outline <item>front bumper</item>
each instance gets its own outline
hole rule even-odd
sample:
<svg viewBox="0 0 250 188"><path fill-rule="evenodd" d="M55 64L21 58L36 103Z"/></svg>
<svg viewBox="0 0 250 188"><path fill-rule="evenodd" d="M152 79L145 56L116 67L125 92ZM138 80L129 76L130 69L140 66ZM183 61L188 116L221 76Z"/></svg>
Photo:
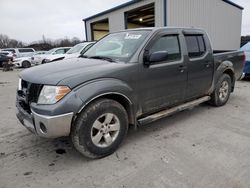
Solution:
<svg viewBox="0 0 250 188"><path fill-rule="evenodd" d="M47 116L36 113L33 110L30 114L27 112L17 103L16 106L17 109L16 114L17 117L24 127L25 127L33 133L41 137L50 138L56 138L64 136L69 136L71 127L71 124L73 116L73 112L71 113L64 114L55 116Z"/></svg>
<svg viewBox="0 0 250 188"><path fill-rule="evenodd" d="M240 80L243 80L246 76L247 75L243 72L241 77Z"/></svg>
<svg viewBox="0 0 250 188"><path fill-rule="evenodd" d="M21 68L22 66L22 62L20 61L14 61L13 64L16 68Z"/></svg>
<svg viewBox="0 0 250 188"><path fill-rule="evenodd" d="M33 65L37 65L41 64L40 61L32 60L31 61L32 66Z"/></svg>

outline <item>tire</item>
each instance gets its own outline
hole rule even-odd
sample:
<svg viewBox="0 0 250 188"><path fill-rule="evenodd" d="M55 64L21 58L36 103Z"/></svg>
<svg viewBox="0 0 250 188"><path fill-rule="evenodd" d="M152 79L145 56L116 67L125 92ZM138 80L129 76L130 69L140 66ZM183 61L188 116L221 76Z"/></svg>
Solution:
<svg viewBox="0 0 250 188"><path fill-rule="evenodd" d="M45 64L46 63L45 60L46 59L42 60L41 64Z"/></svg>
<svg viewBox="0 0 250 188"><path fill-rule="evenodd" d="M22 66L23 68L27 68L31 67L31 63L28 61L24 61L23 63L22 61Z"/></svg>
<svg viewBox="0 0 250 188"><path fill-rule="evenodd" d="M228 101L231 93L232 83L230 76L227 74L223 74L220 78L213 93L212 92L210 104L217 107L224 106Z"/></svg>
<svg viewBox="0 0 250 188"><path fill-rule="evenodd" d="M107 99L99 99L88 105L84 111L80 113L72 127L70 136L73 144L77 151L83 155L89 158L95 159L104 157L111 154L116 151L124 139L127 133L128 127L128 116L126 111L123 106L119 103L113 100Z"/></svg>

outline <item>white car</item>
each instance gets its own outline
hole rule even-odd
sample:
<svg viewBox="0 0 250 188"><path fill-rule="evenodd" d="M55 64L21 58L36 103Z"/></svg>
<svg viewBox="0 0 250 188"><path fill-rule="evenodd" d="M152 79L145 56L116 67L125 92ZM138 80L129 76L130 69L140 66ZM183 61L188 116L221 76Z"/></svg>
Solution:
<svg viewBox="0 0 250 188"><path fill-rule="evenodd" d="M27 68L31 67L31 57L22 57L18 58L15 58L13 61L14 66L18 68Z"/></svg>
<svg viewBox="0 0 250 188"><path fill-rule="evenodd" d="M13 62L14 66L18 68L28 68L32 66L32 62L33 56L31 57L25 57L15 58ZM46 51L36 51L35 54L40 55L42 55L46 53Z"/></svg>
<svg viewBox="0 0 250 188"><path fill-rule="evenodd" d="M66 59L78 57L85 52L92 46L97 42L83 42L85 43L80 43L71 48L65 55L64 59Z"/></svg>
<svg viewBox="0 0 250 188"><path fill-rule="evenodd" d="M5 48L7 49L3 49L0 51L5 51L13 53L15 59L16 58L25 57L29 57L33 55L35 52L36 51L32 48Z"/></svg>
<svg viewBox="0 0 250 188"><path fill-rule="evenodd" d="M12 52L6 51L0 51L0 54L4 55L8 57L12 57L10 58L14 59L14 54Z"/></svg>
<svg viewBox="0 0 250 188"><path fill-rule="evenodd" d="M32 56L32 60L31 63L35 65L38 65L46 63L46 60L48 57L55 56L57 57L59 55L64 54L69 50L70 50L71 47L63 47L59 48L54 48L48 51L44 54L38 55L40 54Z"/></svg>
<svg viewBox="0 0 250 188"><path fill-rule="evenodd" d="M37 62L38 60L41 54L42 55L46 54L49 52L47 51L37 51L32 55L31 59L31 63L32 65L36 65L35 63L35 59Z"/></svg>
<svg viewBox="0 0 250 188"><path fill-rule="evenodd" d="M76 58L78 57L85 52L94 44L96 43L94 42L82 42L84 43L80 43L71 48L71 49L64 54L60 54L55 56L48 56L45 61L46 63L60 60L65 59Z"/></svg>

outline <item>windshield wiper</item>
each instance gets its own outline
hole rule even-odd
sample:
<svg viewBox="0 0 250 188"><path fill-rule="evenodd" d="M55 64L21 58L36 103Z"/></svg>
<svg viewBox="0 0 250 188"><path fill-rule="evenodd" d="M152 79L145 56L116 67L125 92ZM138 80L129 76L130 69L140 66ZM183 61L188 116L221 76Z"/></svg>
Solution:
<svg viewBox="0 0 250 188"><path fill-rule="evenodd" d="M89 56L91 57L87 57L91 59L96 59L105 60L111 62L117 62L115 61L111 58L103 56Z"/></svg>

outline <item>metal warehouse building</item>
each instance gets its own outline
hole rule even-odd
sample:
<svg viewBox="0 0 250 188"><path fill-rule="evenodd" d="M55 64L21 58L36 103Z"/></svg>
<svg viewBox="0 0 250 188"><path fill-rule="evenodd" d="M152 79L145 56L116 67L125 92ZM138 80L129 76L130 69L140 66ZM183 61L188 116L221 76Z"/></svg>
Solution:
<svg viewBox="0 0 250 188"><path fill-rule="evenodd" d="M161 27L165 26L188 27L198 27L206 30L210 36L214 50L230 50L239 49L240 45L242 14L243 8L240 6L228 0L134 0L84 19L87 40L97 40L110 32L141 27Z"/></svg>

